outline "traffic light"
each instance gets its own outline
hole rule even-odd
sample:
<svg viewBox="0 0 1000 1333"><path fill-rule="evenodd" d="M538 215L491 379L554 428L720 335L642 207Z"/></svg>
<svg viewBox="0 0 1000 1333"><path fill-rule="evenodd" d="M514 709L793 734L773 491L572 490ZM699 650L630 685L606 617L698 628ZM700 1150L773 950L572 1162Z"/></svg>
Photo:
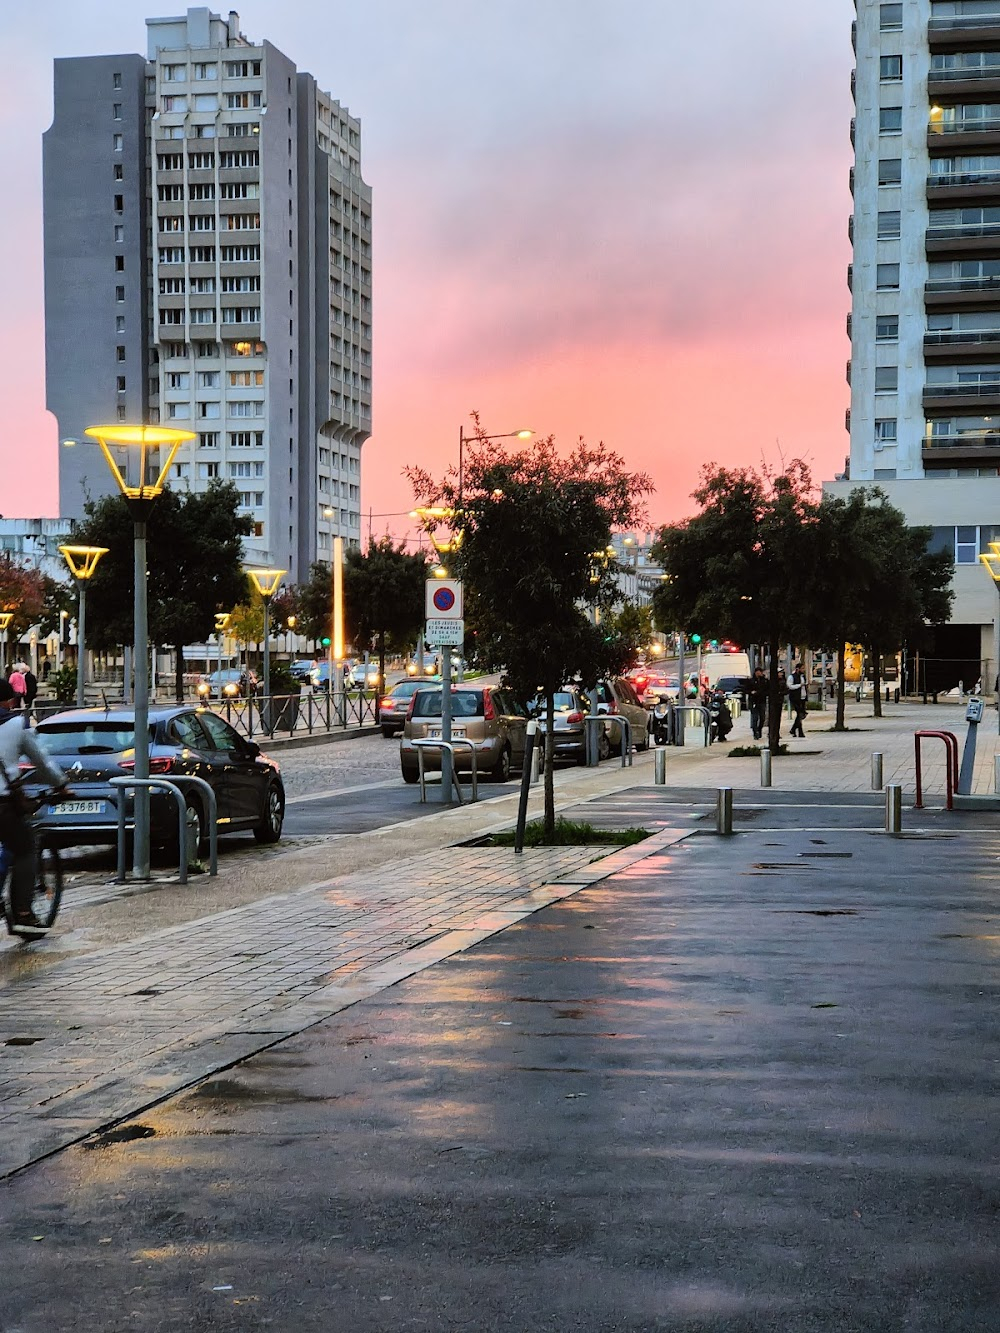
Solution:
<svg viewBox="0 0 1000 1333"><path fill-rule="evenodd" d="M321 645L325 648L329 648L331 644L331 641L330 637L323 637L321 640Z"/></svg>
<svg viewBox="0 0 1000 1333"><path fill-rule="evenodd" d="M702 637L699 633L690 635L690 640L693 645L699 645L702 641Z"/></svg>

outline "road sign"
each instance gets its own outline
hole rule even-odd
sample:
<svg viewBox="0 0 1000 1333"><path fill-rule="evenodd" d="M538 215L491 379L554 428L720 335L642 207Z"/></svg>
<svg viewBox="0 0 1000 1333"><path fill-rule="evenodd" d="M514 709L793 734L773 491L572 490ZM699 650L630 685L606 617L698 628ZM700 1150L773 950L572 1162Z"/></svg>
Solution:
<svg viewBox="0 0 1000 1333"><path fill-rule="evenodd" d="M425 639L427 644L432 647L461 647L464 642L465 627L464 620L460 619L434 617L427 619L425 626Z"/></svg>
<svg viewBox="0 0 1000 1333"><path fill-rule="evenodd" d="M464 614L463 597L463 586L460 581L452 579L428 579L426 583L425 616L428 621L439 619L461 620Z"/></svg>

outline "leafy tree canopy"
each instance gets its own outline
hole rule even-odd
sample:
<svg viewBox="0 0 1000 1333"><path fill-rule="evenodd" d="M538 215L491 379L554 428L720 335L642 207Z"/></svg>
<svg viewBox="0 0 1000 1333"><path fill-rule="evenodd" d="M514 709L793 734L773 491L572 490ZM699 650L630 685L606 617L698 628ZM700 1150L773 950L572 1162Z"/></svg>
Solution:
<svg viewBox="0 0 1000 1333"><path fill-rule="evenodd" d="M0 611L14 613L8 631L8 641L13 644L29 627L37 622L42 612L44 601L44 578L35 570L17 563L8 552L1 552L0 557Z"/></svg>

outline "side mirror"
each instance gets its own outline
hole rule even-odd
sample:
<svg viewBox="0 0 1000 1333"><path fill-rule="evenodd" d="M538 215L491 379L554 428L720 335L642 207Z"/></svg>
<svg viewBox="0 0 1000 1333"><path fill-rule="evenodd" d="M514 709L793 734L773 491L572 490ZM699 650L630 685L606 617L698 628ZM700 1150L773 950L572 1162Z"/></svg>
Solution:
<svg viewBox="0 0 1000 1333"><path fill-rule="evenodd" d="M247 757L252 758L258 757L261 753L260 747L256 742L250 741L244 741L241 752Z"/></svg>

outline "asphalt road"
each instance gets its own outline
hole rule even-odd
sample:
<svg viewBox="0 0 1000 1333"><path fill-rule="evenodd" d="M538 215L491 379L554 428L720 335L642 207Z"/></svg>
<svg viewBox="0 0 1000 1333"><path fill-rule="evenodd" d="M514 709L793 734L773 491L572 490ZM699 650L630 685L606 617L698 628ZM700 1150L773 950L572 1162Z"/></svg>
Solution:
<svg viewBox="0 0 1000 1333"><path fill-rule="evenodd" d="M796 815L787 797L760 797L762 828L732 840L693 837L194 1087L135 1121L12 1178L2 1191L0 1325L6 1333L285 1329L299 1333L467 1330L718 1333L995 1333L1000 1295L997 1079L995 862L1000 848L995 832L889 838L855 826L866 802L818 801Z"/></svg>

